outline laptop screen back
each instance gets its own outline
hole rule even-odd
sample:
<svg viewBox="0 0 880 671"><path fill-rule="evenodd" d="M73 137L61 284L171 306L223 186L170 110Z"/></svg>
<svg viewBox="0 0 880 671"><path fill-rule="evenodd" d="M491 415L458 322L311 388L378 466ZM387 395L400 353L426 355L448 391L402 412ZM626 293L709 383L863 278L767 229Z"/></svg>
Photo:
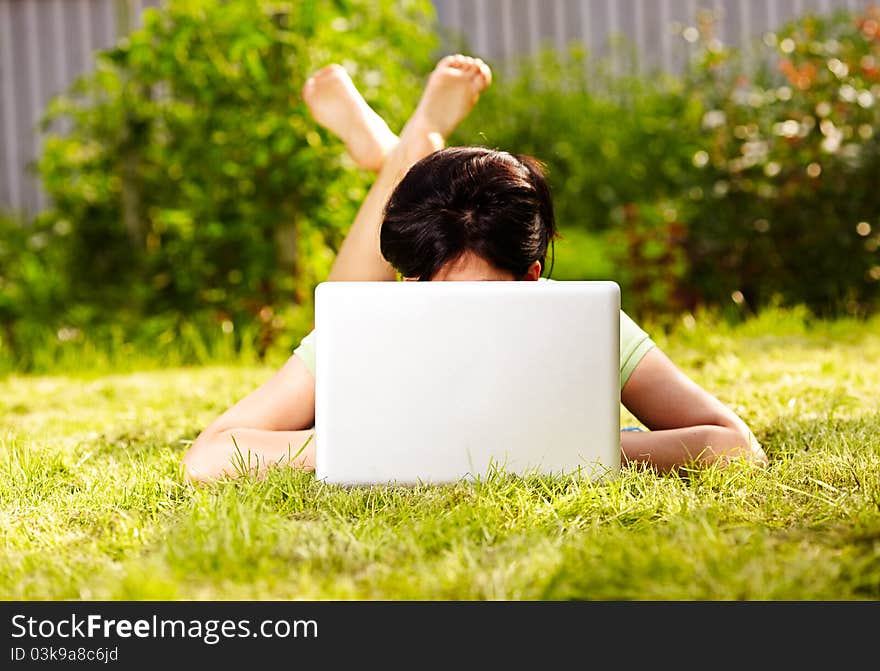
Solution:
<svg viewBox="0 0 880 671"><path fill-rule="evenodd" d="M612 282L489 282L324 282L316 289L316 476L337 484L436 483L483 476L492 468L514 473L607 475L619 470L619 286Z"/></svg>

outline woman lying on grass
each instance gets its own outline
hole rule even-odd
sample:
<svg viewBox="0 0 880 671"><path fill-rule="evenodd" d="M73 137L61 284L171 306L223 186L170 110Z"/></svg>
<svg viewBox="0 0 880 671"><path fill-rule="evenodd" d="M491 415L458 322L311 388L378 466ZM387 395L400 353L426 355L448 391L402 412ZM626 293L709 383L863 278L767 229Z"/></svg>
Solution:
<svg viewBox="0 0 880 671"><path fill-rule="evenodd" d="M556 229L550 193L538 161L480 147L443 148L444 140L469 112L491 80L491 70L479 60L458 55L443 58L432 72L417 108L398 137L366 103L342 67L331 64L306 82L302 95L317 122L341 137L356 164L379 173L340 249L329 276L330 281L395 281L399 273L403 279L440 281L487 280L539 280ZM643 463L662 472L688 464L726 463L736 457L764 465L767 457L742 419L680 371L628 316L621 311L620 334L621 401L650 431L621 432L622 461ZM279 464L314 470L315 365L314 332L310 333L273 377L234 405L203 430L184 457L186 478L199 481L237 474L236 461L243 455L258 463L258 472Z"/></svg>

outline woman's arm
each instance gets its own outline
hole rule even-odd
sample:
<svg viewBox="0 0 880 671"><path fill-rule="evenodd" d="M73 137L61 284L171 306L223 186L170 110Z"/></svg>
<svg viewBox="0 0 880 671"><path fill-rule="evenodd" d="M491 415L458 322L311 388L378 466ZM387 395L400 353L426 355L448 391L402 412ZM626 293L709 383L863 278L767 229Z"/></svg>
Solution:
<svg viewBox="0 0 880 671"><path fill-rule="evenodd" d="M658 348L654 347L641 360L622 389L621 398L623 405L648 428L650 432L625 432L621 434L622 451L625 461L643 462L661 471L668 471L695 461L702 464L723 463L735 458L742 458L766 466L767 458L744 421L720 401L689 378Z"/></svg>
<svg viewBox="0 0 880 671"><path fill-rule="evenodd" d="M379 237L384 208L391 194L408 167L408 163L405 159L405 148L399 143L384 163L376 179L359 209L352 225L344 239L335 259L328 278L329 281L393 281L396 277L395 271L381 255Z"/></svg>
<svg viewBox="0 0 880 671"><path fill-rule="evenodd" d="M314 470L315 458L315 446L312 440L315 411L315 379L300 359L294 355L266 382L234 405L203 430L184 456L185 477L189 481L202 481L216 479L225 474L238 475L243 468L253 473L262 474L270 465L287 464L306 470Z"/></svg>

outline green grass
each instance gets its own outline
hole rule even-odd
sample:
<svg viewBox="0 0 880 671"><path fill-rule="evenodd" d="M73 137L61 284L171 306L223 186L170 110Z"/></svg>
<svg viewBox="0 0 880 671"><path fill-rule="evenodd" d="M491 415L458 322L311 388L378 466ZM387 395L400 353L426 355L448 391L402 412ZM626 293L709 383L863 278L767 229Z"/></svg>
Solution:
<svg viewBox="0 0 880 671"><path fill-rule="evenodd" d="M772 310L737 327L701 315L657 339L676 362L748 419L772 460L766 472L740 467L661 476L633 467L607 483L495 474L476 484L348 489L317 483L312 475L277 469L262 481L242 480L195 488L182 484L178 463L188 441L222 410L271 375L270 367L223 366L156 370L116 375L7 376L0 388L0 599L31 599L880 599L880 414L876 392L880 371L880 320L813 322L800 312Z"/></svg>

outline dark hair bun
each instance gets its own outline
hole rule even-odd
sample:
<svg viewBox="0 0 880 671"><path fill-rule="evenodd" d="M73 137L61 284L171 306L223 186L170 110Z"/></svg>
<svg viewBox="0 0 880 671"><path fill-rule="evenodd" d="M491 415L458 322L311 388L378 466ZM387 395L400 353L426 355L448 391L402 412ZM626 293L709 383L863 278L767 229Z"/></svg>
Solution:
<svg viewBox="0 0 880 671"><path fill-rule="evenodd" d="M480 147L451 147L432 153L411 167L393 192L385 208L380 237L381 252L387 261L404 276L430 280L442 266L469 251L485 259L497 268L511 272L517 278L523 277L536 259L544 269L545 257L557 234L550 191L545 179L543 165L534 158Z"/></svg>

